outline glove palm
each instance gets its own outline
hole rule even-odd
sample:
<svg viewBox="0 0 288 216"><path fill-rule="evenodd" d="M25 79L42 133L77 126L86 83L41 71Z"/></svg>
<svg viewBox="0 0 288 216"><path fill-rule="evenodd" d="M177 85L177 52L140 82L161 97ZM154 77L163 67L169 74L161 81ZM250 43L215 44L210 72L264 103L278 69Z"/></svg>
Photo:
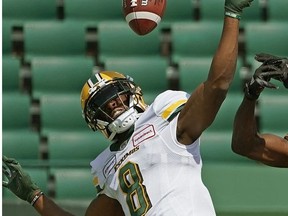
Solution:
<svg viewBox="0 0 288 216"><path fill-rule="evenodd" d="M248 99L256 100L259 96L262 91L265 87L270 88L274 88L274 89L278 88L273 83L269 82L272 78L278 80L282 80L286 77L287 80L287 71L283 70L281 65L283 64L283 58L278 57L267 54L259 54L254 58L258 61L264 63L258 68L257 68L250 82L246 83L245 90L245 94Z"/></svg>
<svg viewBox="0 0 288 216"><path fill-rule="evenodd" d="M274 78L282 82L285 87L288 88L288 59L283 57L280 57L268 54L262 53L255 55L255 59L260 62L261 62L265 65L273 65L277 67L279 69L276 69L282 72L280 76Z"/></svg>
<svg viewBox="0 0 288 216"><path fill-rule="evenodd" d="M4 164L2 168L3 175L5 175L7 179L7 181L2 181L2 185L10 190L17 196L23 200L28 201L30 204L33 199L35 195L36 191L40 191L39 187L33 182L32 181L29 175L25 172L23 170L20 164L14 159L3 156L2 160Z"/></svg>

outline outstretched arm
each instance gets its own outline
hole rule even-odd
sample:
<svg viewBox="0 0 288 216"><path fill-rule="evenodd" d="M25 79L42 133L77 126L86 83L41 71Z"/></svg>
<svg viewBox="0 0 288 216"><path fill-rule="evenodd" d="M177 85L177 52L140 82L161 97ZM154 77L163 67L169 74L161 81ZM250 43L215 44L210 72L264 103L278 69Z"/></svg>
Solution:
<svg viewBox="0 0 288 216"><path fill-rule="evenodd" d="M7 188L16 195L16 196L32 205L39 214L43 216L74 216L62 208L58 205L51 199L41 192L41 189L33 182L28 173L26 173L18 162L14 159L3 156L2 160L3 162L2 171L7 180L2 182L3 187ZM124 214L121 206L118 201L110 198L104 195L100 195L92 201L87 210L85 216L123 216Z"/></svg>
<svg viewBox="0 0 288 216"><path fill-rule="evenodd" d="M258 133L258 131L254 113L255 111L256 100L249 100L245 96L237 112L235 117L233 133L232 140L232 150L238 154L263 163L270 166L277 167L288 167L288 140L278 136L271 134L262 134Z"/></svg>
<svg viewBox="0 0 288 216"><path fill-rule="evenodd" d="M257 54L255 59L263 63L255 72L251 80L246 83L245 92L245 96L235 116L232 140L232 150L236 153L242 155L270 166L281 167L288 167L288 137L284 138L271 134L259 134L255 118L255 113L256 101L265 87L272 88L276 88L276 86L269 82L272 78L283 82L284 86L287 81L287 59L274 56L267 54Z"/></svg>
<svg viewBox="0 0 288 216"><path fill-rule="evenodd" d="M183 144L189 144L196 140L207 127L209 127L214 120L219 109L225 98L230 85L233 79L236 66L238 51L239 19L243 8L249 6L252 0L225 0L225 15L223 28L221 38L218 47L214 56L212 62L207 80L198 86L196 90L191 95L183 110L182 110L178 119L177 130L177 137L179 142Z"/></svg>

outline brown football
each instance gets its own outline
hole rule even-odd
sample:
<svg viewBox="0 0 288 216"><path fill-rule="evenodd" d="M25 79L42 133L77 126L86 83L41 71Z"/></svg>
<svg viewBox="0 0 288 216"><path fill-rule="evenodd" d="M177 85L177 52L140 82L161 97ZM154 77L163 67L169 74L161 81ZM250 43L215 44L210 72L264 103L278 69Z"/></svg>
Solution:
<svg viewBox="0 0 288 216"><path fill-rule="evenodd" d="M122 7L125 18L131 29L139 35L145 35L149 33L154 29L155 29L160 22L164 14L166 6L166 0L122 0Z"/></svg>

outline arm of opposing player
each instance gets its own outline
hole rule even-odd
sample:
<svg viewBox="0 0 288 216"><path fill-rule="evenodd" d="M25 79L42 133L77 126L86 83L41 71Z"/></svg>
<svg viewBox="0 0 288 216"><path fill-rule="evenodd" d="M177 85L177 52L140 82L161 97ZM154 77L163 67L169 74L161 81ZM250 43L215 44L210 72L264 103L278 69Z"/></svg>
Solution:
<svg viewBox="0 0 288 216"><path fill-rule="evenodd" d="M232 138L232 149L235 153L263 163L270 166L279 167L288 167L288 141L285 139L275 135L271 134L259 134L257 128L255 116L255 110L256 100L251 100L244 98L235 116L234 123L233 133Z"/></svg>

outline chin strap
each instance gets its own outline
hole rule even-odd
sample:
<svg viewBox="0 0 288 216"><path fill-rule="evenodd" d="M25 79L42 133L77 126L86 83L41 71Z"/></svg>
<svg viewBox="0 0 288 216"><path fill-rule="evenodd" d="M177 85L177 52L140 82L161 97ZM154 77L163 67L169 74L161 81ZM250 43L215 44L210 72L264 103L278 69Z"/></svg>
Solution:
<svg viewBox="0 0 288 216"><path fill-rule="evenodd" d="M108 139L112 141L116 134L122 133L126 131L133 126L141 114L138 113L135 109L136 108L131 107L130 109L122 114L115 120L108 125L108 128L111 133L111 134Z"/></svg>

